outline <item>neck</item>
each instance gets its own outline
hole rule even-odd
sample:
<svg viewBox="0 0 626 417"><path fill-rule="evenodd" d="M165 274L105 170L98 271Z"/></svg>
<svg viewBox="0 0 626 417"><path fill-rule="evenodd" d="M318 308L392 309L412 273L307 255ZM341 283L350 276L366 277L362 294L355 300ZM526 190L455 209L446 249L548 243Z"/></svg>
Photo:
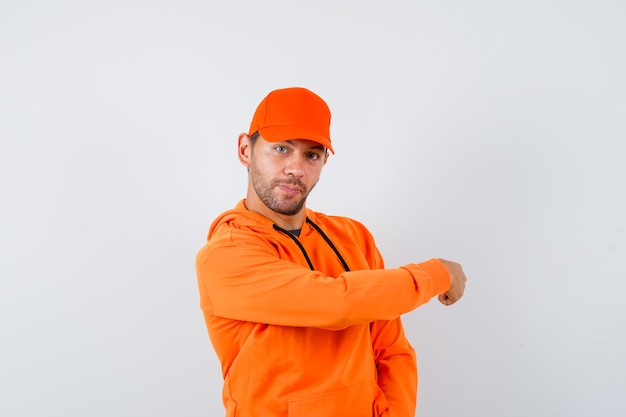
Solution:
<svg viewBox="0 0 626 417"><path fill-rule="evenodd" d="M272 220L278 226L287 230L296 230L301 228L304 222L305 218L305 211L304 206L301 211L295 215L289 216L276 213L270 210L276 216L272 217L266 216Z"/></svg>

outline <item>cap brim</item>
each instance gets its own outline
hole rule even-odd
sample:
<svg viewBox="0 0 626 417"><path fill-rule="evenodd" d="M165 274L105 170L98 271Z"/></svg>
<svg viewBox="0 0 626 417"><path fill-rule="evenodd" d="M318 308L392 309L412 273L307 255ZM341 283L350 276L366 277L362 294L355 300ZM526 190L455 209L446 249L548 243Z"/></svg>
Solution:
<svg viewBox="0 0 626 417"><path fill-rule="evenodd" d="M331 144L330 138L311 130L307 130L306 128L290 126L273 126L269 127L259 128L260 135L266 140L270 142L276 142L301 139L308 140L316 142L329 149L334 155L334 150Z"/></svg>

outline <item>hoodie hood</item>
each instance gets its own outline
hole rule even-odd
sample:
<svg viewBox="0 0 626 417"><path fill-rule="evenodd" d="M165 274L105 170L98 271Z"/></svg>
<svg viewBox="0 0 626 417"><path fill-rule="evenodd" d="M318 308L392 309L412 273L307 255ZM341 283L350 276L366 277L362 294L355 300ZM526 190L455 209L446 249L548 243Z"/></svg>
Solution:
<svg viewBox="0 0 626 417"><path fill-rule="evenodd" d="M279 235L289 238L300 250L308 265L311 270L316 270L307 251L299 239L300 237L305 239L312 233L318 233L337 256L345 271L351 270L345 260L335 245L324 231L315 222L318 218L313 210L306 209L305 218L297 238L293 233L278 226L273 221L258 213L247 209L245 206L245 199L239 201L235 208L227 211L218 216L212 224L209 230L208 239L210 239L222 231L229 232L233 229L244 230L250 231L260 236L264 236L268 239L273 240Z"/></svg>
<svg viewBox="0 0 626 417"><path fill-rule="evenodd" d="M275 235L276 231L273 227L274 222L266 217L256 212L247 209L245 205L245 199L241 199L233 209L225 211L214 220L209 229L208 239L218 232L221 226L224 225L230 228L251 230L256 233L265 234L270 234ZM301 236L308 234L314 229L305 222L302 224ZM307 208L306 211L306 216L315 222L316 217L314 212Z"/></svg>

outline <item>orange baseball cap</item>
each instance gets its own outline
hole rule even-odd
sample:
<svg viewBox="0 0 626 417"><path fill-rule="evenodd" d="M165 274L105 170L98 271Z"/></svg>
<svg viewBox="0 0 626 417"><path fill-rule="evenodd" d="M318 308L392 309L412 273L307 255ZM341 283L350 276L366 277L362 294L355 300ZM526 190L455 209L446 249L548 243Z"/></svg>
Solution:
<svg viewBox="0 0 626 417"><path fill-rule="evenodd" d="M257 130L266 141L275 142L296 139L307 139L318 143L324 146L334 153L331 143L330 134L330 125L331 113L325 101L317 95L309 90L301 87L288 88L275 90L269 93L258 106L253 117L248 135L253 135Z"/></svg>

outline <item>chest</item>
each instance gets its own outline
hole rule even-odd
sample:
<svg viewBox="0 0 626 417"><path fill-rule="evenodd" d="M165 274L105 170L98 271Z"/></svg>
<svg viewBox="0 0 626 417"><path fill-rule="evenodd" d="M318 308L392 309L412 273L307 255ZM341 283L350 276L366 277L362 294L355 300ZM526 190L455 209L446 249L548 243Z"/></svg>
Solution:
<svg viewBox="0 0 626 417"><path fill-rule="evenodd" d="M364 270L371 269L370 265L373 265L373 260L367 258L366 251L364 247L355 240L347 238L335 239L327 241L320 236L314 236L314 235L283 241L278 249L279 257L287 259L320 272L328 276L336 276L348 270Z"/></svg>

